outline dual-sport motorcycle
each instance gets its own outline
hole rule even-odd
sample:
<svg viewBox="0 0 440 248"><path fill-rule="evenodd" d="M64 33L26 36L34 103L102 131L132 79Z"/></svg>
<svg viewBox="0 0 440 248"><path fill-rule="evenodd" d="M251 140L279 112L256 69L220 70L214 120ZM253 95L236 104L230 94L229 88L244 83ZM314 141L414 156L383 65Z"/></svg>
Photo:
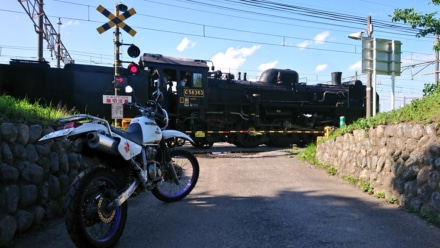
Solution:
<svg viewBox="0 0 440 248"><path fill-rule="evenodd" d="M190 193L196 184L199 176L199 165L195 156L188 151L180 149L170 149L167 145L167 141L179 139L187 140L194 143L188 135L176 130L167 130L168 120L167 111L161 107L159 100L162 94L158 88L155 100L149 100L144 107L137 103L124 103L139 110L140 116L132 119L126 131L113 127L104 119L84 114L78 114L60 118L56 121L65 128L50 133L42 137L40 141L48 140L63 137L73 141L80 139L82 146L81 157L94 161L94 165L84 170L75 178L70 187L65 204L65 224L71 239L78 247L110 247L115 245L121 236L125 226L127 217L127 201L130 196L139 194L144 191L151 191L156 198L165 202L174 202L182 199Z"/></svg>

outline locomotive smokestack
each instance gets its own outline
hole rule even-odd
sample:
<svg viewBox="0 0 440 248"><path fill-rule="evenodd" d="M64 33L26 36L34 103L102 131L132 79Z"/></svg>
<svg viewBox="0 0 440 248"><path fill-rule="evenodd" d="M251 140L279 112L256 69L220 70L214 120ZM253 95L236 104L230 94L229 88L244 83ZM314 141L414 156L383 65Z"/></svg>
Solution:
<svg viewBox="0 0 440 248"><path fill-rule="evenodd" d="M244 72L243 79L245 81L247 81L247 74L248 73Z"/></svg>
<svg viewBox="0 0 440 248"><path fill-rule="evenodd" d="M342 72L333 72L331 73L332 79L332 85L341 85L341 82Z"/></svg>

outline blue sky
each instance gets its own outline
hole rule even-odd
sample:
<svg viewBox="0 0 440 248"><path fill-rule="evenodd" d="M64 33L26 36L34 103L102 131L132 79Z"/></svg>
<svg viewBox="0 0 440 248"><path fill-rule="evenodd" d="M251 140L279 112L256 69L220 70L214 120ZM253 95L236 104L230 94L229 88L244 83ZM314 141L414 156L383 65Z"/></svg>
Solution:
<svg viewBox="0 0 440 248"><path fill-rule="evenodd" d="M298 71L302 82L313 84L331 80L331 72L340 71L347 80L356 75L365 83L366 79L361 70L361 63L362 52L361 41L349 39L348 34L366 30L366 16L371 16L374 24L376 20L393 24L390 16L396 8L415 8L418 12L429 13L440 9L426 0L394 0L390 1L368 0L271 0L275 2L309 9L339 14L337 20L331 21L323 14L320 18L303 15L285 10L265 8L240 4L237 0L218 0L214 1L202 0L127 0L121 2L130 8L134 8L137 13L125 21L129 25L138 33L133 37L121 30L123 43L135 43L143 52L195 59L213 60L216 69L233 72L247 72L248 78L254 80L258 78L261 71L268 68L287 68ZM114 12L116 1L78 0L44 0L44 10L56 30L60 29L62 42L71 56L77 64L87 64L113 66L113 28L100 35L96 29L109 20L95 9L98 5L102 5L111 12ZM402 67L407 68L395 81L395 104L396 108L414 98L421 97L424 83L434 83L434 65L423 67L421 63L434 61L435 57L432 48L434 37L416 38L413 31L404 32L374 26L373 37L402 41ZM31 20L17 0L8 0L0 8L0 20L3 24L0 42L0 63L7 64L10 59L37 59L37 37ZM376 89L380 96L381 111L389 111L391 106L391 77L378 75ZM340 19L345 15L363 18L363 23L349 23ZM45 59L54 67L57 63L46 48L44 54ZM126 47L122 47L122 60L131 60L126 54ZM58 27L58 17L63 24Z"/></svg>

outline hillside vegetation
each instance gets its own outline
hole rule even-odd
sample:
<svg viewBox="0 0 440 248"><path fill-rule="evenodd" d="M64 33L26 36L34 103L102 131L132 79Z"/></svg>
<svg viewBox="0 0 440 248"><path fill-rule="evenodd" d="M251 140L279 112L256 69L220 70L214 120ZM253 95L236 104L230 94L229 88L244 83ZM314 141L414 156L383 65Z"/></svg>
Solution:
<svg viewBox="0 0 440 248"><path fill-rule="evenodd" d="M425 124L436 123L440 122L440 87L436 87L435 85L430 85L426 84L423 92L425 96L420 99L414 99L411 103L400 108L392 111L377 114L376 116L368 118L361 118L351 124L341 129L336 130L331 136L333 138L339 135L358 129L362 129L367 130L372 127L376 127L377 125L396 124L404 122Z"/></svg>
<svg viewBox="0 0 440 248"><path fill-rule="evenodd" d="M4 94L0 96L0 122L8 121L12 121L20 123L26 123L31 124L38 123L43 125L47 125L53 122L56 118L74 113L74 109L69 110L65 107L61 106L54 106L50 103L45 103L43 100L32 103L27 99L17 99L8 95Z"/></svg>

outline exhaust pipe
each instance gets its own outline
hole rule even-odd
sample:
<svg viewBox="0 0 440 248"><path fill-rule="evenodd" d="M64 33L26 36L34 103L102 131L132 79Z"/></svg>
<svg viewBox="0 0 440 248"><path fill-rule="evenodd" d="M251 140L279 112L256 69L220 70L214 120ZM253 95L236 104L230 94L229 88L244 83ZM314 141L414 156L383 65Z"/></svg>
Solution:
<svg viewBox="0 0 440 248"><path fill-rule="evenodd" d="M87 143L89 147L110 154L115 155L119 155L118 148L118 141L110 137L103 135L99 134L96 132L91 132L86 135Z"/></svg>

